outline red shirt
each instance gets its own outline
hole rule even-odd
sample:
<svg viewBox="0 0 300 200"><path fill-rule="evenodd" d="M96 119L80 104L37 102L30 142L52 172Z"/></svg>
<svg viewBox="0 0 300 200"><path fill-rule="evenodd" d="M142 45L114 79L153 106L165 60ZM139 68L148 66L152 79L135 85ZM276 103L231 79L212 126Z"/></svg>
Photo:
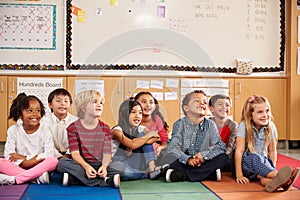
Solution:
<svg viewBox="0 0 300 200"><path fill-rule="evenodd" d="M67 129L68 135L69 148L70 152L75 151L79 151L83 159L87 162L102 162L103 154L111 154L111 131L108 125L100 120L98 126L94 129L91 130L84 127L79 119L69 125Z"/></svg>

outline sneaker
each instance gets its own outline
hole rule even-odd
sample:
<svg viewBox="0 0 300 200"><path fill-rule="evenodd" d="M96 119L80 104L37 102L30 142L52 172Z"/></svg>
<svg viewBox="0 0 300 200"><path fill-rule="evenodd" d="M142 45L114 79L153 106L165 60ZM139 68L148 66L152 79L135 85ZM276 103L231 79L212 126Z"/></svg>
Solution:
<svg viewBox="0 0 300 200"><path fill-rule="evenodd" d="M281 168L278 172L277 176L270 181L265 185L265 188L267 192L273 192L275 191L283 185L288 182L292 174L292 169L288 166L284 166L286 167Z"/></svg>
<svg viewBox="0 0 300 200"><path fill-rule="evenodd" d="M112 187L119 188L120 186L120 176L121 175L117 174L111 177L107 177L104 179L107 185Z"/></svg>
<svg viewBox="0 0 300 200"><path fill-rule="evenodd" d="M175 171L174 169L168 169L166 173L166 182L175 182L184 181L188 180L188 179L184 173L182 172Z"/></svg>
<svg viewBox="0 0 300 200"><path fill-rule="evenodd" d="M216 181L219 182L221 181L221 171L222 170L218 169L216 171Z"/></svg>
<svg viewBox="0 0 300 200"><path fill-rule="evenodd" d="M0 174L0 184L3 185L11 185L17 183L15 182L15 178L16 177L7 175L3 174Z"/></svg>
<svg viewBox="0 0 300 200"><path fill-rule="evenodd" d="M300 173L300 168L298 167L294 169L290 178L286 183L281 186L285 192L286 191L293 185L293 184L297 179Z"/></svg>
<svg viewBox="0 0 300 200"><path fill-rule="evenodd" d="M166 164L162 166L161 170L161 174L164 178L166 175L166 173L169 168L170 170L170 165L168 164Z"/></svg>
<svg viewBox="0 0 300 200"><path fill-rule="evenodd" d="M44 172L41 176L36 179L36 183L39 184L49 184L49 173L48 172Z"/></svg>
<svg viewBox="0 0 300 200"><path fill-rule="evenodd" d="M67 173L63 173L63 186L68 186L69 184L68 185L69 178L69 174Z"/></svg>
<svg viewBox="0 0 300 200"><path fill-rule="evenodd" d="M158 166L154 168L156 169L148 173L148 177L152 180L156 179L161 173L161 168L162 167Z"/></svg>
<svg viewBox="0 0 300 200"><path fill-rule="evenodd" d="M63 173L63 179L62 183L63 181L63 186L74 185L82 184L78 181L78 179L71 175L72 174L67 173Z"/></svg>

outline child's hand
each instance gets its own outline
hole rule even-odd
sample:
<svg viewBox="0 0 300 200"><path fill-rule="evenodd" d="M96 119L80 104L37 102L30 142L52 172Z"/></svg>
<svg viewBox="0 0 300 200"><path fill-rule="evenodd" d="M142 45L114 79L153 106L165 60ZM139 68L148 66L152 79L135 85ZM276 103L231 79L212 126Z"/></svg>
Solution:
<svg viewBox="0 0 300 200"><path fill-rule="evenodd" d="M204 159L201 153L198 153L194 155L194 158L198 158L201 164L204 162Z"/></svg>
<svg viewBox="0 0 300 200"><path fill-rule="evenodd" d="M92 166L88 165L85 167L85 171L88 178L96 178L97 176L97 172Z"/></svg>
<svg viewBox="0 0 300 200"><path fill-rule="evenodd" d="M188 165L192 166L193 167L197 167L201 166L201 163L199 159L200 158L192 157L188 159Z"/></svg>
<svg viewBox="0 0 300 200"><path fill-rule="evenodd" d="M125 152L127 156L131 156L132 154L132 149L128 148L126 148Z"/></svg>
<svg viewBox="0 0 300 200"><path fill-rule="evenodd" d="M11 153L9 157L9 161L14 162L18 160L26 160L26 156L21 155L16 153Z"/></svg>
<svg viewBox="0 0 300 200"><path fill-rule="evenodd" d="M106 167L102 165L98 170L98 176L102 178L105 178L107 175L107 167Z"/></svg>
<svg viewBox="0 0 300 200"><path fill-rule="evenodd" d="M238 177L236 178L236 182L242 184L246 184L250 183L250 181L247 177L241 176L243 177Z"/></svg>
<svg viewBox="0 0 300 200"><path fill-rule="evenodd" d="M150 136L153 138L159 138L159 136L158 131L151 131L146 134Z"/></svg>

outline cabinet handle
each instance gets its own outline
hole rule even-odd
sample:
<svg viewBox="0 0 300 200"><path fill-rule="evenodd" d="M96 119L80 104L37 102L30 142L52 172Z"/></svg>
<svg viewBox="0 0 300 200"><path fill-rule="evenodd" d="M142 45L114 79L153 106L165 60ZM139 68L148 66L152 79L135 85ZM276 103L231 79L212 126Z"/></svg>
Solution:
<svg viewBox="0 0 300 200"><path fill-rule="evenodd" d="M5 82L1 81L1 92L4 92L4 83Z"/></svg>
<svg viewBox="0 0 300 200"><path fill-rule="evenodd" d="M16 92L15 91L15 85L13 80L12 82L12 93Z"/></svg>
<svg viewBox="0 0 300 200"><path fill-rule="evenodd" d="M242 85L239 81L238 85L239 83L239 90L238 94L241 94L242 90Z"/></svg>
<svg viewBox="0 0 300 200"><path fill-rule="evenodd" d="M118 81L118 90L117 91L119 95L120 93L120 89L121 85L120 87L120 81Z"/></svg>
<svg viewBox="0 0 300 200"><path fill-rule="evenodd" d="M131 89L132 85L131 86L131 81L129 81L129 89L128 93L130 94L131 93Z"/></svg>

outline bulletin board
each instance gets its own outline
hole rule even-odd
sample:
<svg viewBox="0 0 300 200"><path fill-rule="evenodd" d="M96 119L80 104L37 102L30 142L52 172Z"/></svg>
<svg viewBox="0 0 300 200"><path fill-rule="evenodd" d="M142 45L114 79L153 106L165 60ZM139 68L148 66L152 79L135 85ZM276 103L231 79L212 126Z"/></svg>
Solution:
<svg viewBox="0 0 300 200"><path fill-rule="evenodd" d="M65 10L64 1L60 0L54 0L48 1L44 0L34 1L16 1L2 0L0 3L0 64L2 69L39 70L63 70L65 65Z"/></svg>
<svg viewBox="0 0 300 200"><path fill-rule="evenodd" d="M237 61L250 63L253 68L253 72L273 72L284 71L285 37L285 0L279 0L143 0L99 0L95 1L77 0L67 0L67 24L66 59L67 69L72 70L99 69L113 70L132 69L194 71L236 73Z"/></svg>

